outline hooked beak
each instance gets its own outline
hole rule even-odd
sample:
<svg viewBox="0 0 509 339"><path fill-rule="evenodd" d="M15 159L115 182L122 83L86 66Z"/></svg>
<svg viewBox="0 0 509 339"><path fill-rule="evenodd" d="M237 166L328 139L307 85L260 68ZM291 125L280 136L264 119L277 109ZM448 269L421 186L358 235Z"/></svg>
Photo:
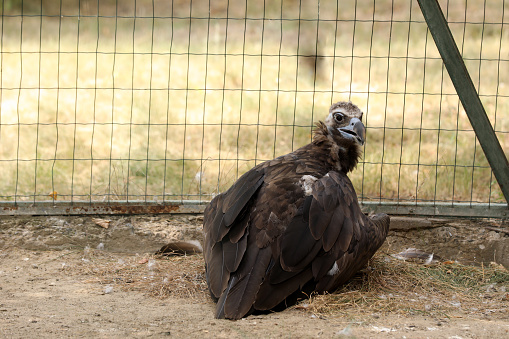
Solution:
<svg viewBox="0 0 509 339"><path fill-rule="evenodd" d="M365 128L363 124L360 119L356 118L352 118L349 125L345 127L341 128L338 128L338 130L344 138L349 139L351 139L355 141L362 146L364 144L365 140Z"/></svg>

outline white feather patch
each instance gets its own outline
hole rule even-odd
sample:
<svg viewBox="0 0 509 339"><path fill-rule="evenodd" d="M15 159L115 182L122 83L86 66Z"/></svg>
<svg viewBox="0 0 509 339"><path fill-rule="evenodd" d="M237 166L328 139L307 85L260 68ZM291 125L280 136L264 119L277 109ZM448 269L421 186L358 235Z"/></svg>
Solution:
<svg viewBox="0 0 509 339"><path fill-rule="evenodd" d="M327 272L327 275L332 276L333 276L337 273L339 272L339 268L336 262L334 262L334 264L331 269Z"/></svg>
<svg viewBox="0 0 509 339"><path fill-rule="evenodd" d="M300 180L299 182L306 196L308 196L312 194L312 186L317 179L317 178L311 175L303 175Z"/></svg>

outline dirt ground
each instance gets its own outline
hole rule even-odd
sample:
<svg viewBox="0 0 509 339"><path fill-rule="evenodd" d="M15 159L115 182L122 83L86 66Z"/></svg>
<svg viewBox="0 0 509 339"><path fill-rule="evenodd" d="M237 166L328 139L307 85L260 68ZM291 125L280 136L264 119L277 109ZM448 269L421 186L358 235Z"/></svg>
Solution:
<svg viewBox="0 0 509 339"><path fill-rule="evenodd" d="M89 217L2 217L0 221L0 338L29 338L94 337L101 338L134 337L265 338L479 338L509 338L509 319L508 302L477 312L459 307L452 311L442 312L407 312L359 314L353 306L351 312L327 315L315 314L300 307L294 307L278 313L251 316L238 321L218 320L213 318L214 304L207 295L204 281L201 255L185 257L157 258L152 255L160 246L170 240L201 239L201 218L196 216L171 215L165 216L103 217L99 220ZM478 264L494 259L507 257L509 235L503 231L497 231L497 227L504 226L493 222L473 222L413 220L401 219L395 223L383 251L396 253L404 248L417 247L445 258ZM163 291L164 286L173 286L173 291Z"/></svg>

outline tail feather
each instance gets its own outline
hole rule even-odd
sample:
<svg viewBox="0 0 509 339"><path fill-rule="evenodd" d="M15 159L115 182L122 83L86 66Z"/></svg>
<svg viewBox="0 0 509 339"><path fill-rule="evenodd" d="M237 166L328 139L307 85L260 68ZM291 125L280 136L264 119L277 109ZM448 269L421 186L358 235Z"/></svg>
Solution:
<svg viewBox="0 0 509 339"><path fill-rule="evenodd" d="M227 297L224 303L225 316L230 319L239 319L243 317L251 311L257 294L264 278L266 269L269 264L271 257L271 253L270 248L258 249L257 247L247 254L246 263L243 267L241 266L235 275L235 282L232 278L230 282L234 282L230 286Z"/></svg>
<svg viewBox="0 0 509 339"><path fill-rule="evenodd" d="M215 318L220 319L224 319L225 317L225 313L224 308L226 300L227 297L232 286L236 283L237 279L234 275L230 280L225 290L222 294L220 298L218 299L216 307Z"/></svg>

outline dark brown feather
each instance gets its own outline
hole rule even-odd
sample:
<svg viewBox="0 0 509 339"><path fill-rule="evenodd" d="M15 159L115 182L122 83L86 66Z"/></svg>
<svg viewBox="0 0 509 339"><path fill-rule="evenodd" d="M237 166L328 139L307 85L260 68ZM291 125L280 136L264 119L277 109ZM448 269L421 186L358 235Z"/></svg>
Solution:
<svg viewBox="0 0 509 339"><path fill-rule="evenodd" d="M219 297L226 287L230 276L229 272L224 265L223 246L222 242L216 242L212 247L210 257L206 263L207 280L211 293L217 297Z"/></svg>
<svg viewBox="0 0 509 339"><path fill-rule="evenodd" d="M213 240L215 242L219 241L227 234L229 230L226 226L224 222L224 214L220 208L223 204L224 196L219 195L210 203L214 202L214 207L209 210L206 209L204 213L204 225L208 225L207 229L206 231ZM210 223L206 221L211 220Z"/></svg>
<svg viewBox="0 0 509 339"><path fill-rule="evenodd" d="M281 267L280 258L278 257L274 259L275 262L273 266L268 269L268 277L266 278L264 283L269 284L275 284L273 285L279 284L300 274L300 271L291 271L285 270Z"/></svg>
<svg viewBox="0 0 509 339"><path fill-rule="evenodd" d="M255 171L251 170L244 175L245 176L237 181L238 185L233 187L234 189L229 193L225 199L223 207L224 219L225 226L230 226L235 220L239 214L244 208L253 195L258 189L263 182L264 177L262 172Z"/></svg>
<svg viewBox="0 0 509 339"><path fill-rule="evenodd" d="M265 274L265 270L271 258L270 248L261 249L257 249L250 247L246 254L245 263L235 274L236 283L230 288L224 304L224 313L227 318L234 319L239 319L249 312L252 307Z"/></svg>
<svg viewBox="0 0 509 339"><path fill-rule="evenodd" d="M297 291L302 289L306 283L312 280L313 276L310 268L308 268L295 273L291 279L286 279L280 283L276 284L273 284L266 281L262 284L256 298L254 306L256 310L269 310L275 307L286 299L290 295L287 291Z"/></svg>
<svg viewBox="0 0 509 339"><path fill-rule="evenodd" d="M315 240L322 239L323 235L326 230L328 225L329 225L334 214L334 210L332 211L325 211L317 200L313 200L310 207L309 216L309 224L311 225L310 230L312 235Z"/></svg>
<svg viewBox="0 0 509 339"><path fill-rule="evenodd" d="M224 266L229 272L233 272L237 270L246 250L247 246L247 231L242 238L237 242L227 241L223 243L223 248Z"/></svg>
<svg viewBox="0 0 509 339"><path fill-rule="evenodd" d="M230 227L230 230L228 234L229 236L230 241L235 243L239 241L248 231L248 226L247 224L250 220L248 215L244 215L244 216L238 218L238 219L235 224Z"/></svg>
<svg viewBox="0 0 509 339"><path fill-rule="evenodd" d="M280 236L280 263L284 270L292 271L301 270L311 262L321 248L320 243L312 237L309 226L309 216L308 212L312 201L312 196L307 196L303 205L297 212L295 216L290 222L284 233Z"/></svg>
<svg viewBox="0 0 509 339"><path fill-rule="evenodd" d="M328 252L334 245L337 241L340 233L345 227L345 213L344 208L340 204L334 211L334 212L327 228L324 233L322 238L322 242L324 251ZM346 239L343 241L350 241L350 239Z"/></svg>

